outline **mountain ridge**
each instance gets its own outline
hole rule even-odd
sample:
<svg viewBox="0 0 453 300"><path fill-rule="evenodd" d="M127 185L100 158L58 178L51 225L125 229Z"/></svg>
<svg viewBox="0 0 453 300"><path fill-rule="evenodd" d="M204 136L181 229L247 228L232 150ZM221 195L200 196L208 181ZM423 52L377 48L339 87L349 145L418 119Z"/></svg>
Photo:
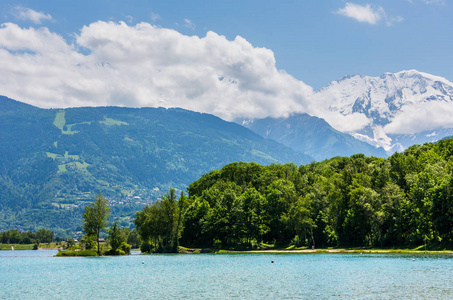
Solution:
<svg viewBox="0 0 453 300"><path fill-rule="evenodd" d="M269 117L261 119L247 120L242 122L243 126L249 128L262 136L279 142L301 153L306 153L313 157L318 161L338 156L350 156L354 154L361 153L370 156L386 157L386 153L382 148L378 148L360 141L349 135L333 129L324 119L304 114L293 114L286 118L273 118Z"/></svg>

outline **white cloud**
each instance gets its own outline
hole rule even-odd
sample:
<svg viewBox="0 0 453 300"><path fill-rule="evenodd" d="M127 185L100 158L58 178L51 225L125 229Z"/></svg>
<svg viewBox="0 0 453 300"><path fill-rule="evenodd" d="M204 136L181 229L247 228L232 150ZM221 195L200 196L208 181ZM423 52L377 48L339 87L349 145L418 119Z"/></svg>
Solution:
<svg viewBox="0 0 453 300"><path fill-rule="evenodd" d="M384 129L387 134L411 134L424 131L433 130L441 128L453 128L453 118L451 117L453 114L453 102L430 101L428 102L424 102L411 105L407 105L403 107L401 112L392 120L390 124L386 125Z"/></svg>
<svg viewBox="0 0 453 300"><path fill-rule="evenodd" d="M30 21L36 24L40 24L44 20L52 20L52 16L50 14L46 14L42 12L38 12L31 9L20 6L16 6L13 10L12 13L15 17L21 20L28 21Z"/></svg>
<svg viewBox="0 0 453 300"><path fill-rule="evenodd" d="M409 3L414 4L415 1L424 3L429 5L431 4L440 5L444 5L446 4L445 0L417 0L419 1L415 0L407 0Z"/></svg>
<svg viewBox="0 0 453 300"><path fill-rule="evenodd" d="M393 18L386 17L386 24L387 26L391 26L396 23L400 23L400 22L404 21L404 18L400 16L396 16L398 17L391 17Z"/></svg>
<svg viewBox="0 0 453 300"><path fill-rule="evenodd" d="M311 114L322 118L328 122L332 127L342 132L349 132L349 133L358 131L371 124L372 120L362 113L351 113L344 116L339 110L332 110L328 108L342 100L338 96L329 92L325 92L323 93L317 93L313 95L310 99L310 103L309 110Z"/></svg>
<svg viewBox="0 0 453 300"><path fill-rule="evenodd" d="M378 22L384 21L387 26L391 26L396 23L402 22L404 19L400 16L388 16L384 9L379 6L376 7L369 4L363 5L352 3L346 3L345 7L341 8L334 12L334 13L348 17L360 22L366 23L374 25L380 23Z"/></svg>
<svg viewBox="0 0 453 300"><path fill-rule="evenodd" d="M188 19L184 19L184 26L186 27L194 30L195 29L195 25L192 21Z"/></svg>
<svg viewBox="0 0 453 300"><path fill-rule="evenodd" d="M346 7L338 9L335 13L351 18L357 21L372 24L377 24L382 18L385 13L382 7L378 7L374 8L368 4L363 6L363 5L351 3L346 3Z"/></svg>
<svg viewBox="0 0 453 300"><path fill-rule="evenodd" d="M294 112L310 112L308 99L313 93L312 88L283 71L276 68L274 53L268 49L254 47L241 36L231 41L213 32L208 32L205 37L187 36L173 30L156 27L144 22L130 27L126 23L98 22L83 27L74 44L69 44L59 35L51 32L45 28L23 28L11 23L3 24L0 28L0 94L41 107L63 107L117 105L137 107L149 106L178 107L214 114L228 120L239 117L249 117L284 116ZM86 55L78 52L78 48L87 48Z"/></svg>

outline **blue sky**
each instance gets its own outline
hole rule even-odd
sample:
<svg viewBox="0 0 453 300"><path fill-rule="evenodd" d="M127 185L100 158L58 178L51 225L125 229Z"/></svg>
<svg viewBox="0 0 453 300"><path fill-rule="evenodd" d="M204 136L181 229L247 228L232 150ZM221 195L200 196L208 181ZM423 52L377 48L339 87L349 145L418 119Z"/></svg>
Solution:
<svg viewBox="0 0 453 300"><path fill-rule="evenodd" d="M109 21L124 21L130 24L145 22L167 28L171 28L187 35L205 36L207 31L213 31L232 40L238 35L244 38L256 47L263 47L273 50L278 69L284 69L290 74L310 85L316 90L332 81L346 75L359 74L377 76L385 72L396 72L407 69L414 69L441 76L453 81L453 4L446 1L411 0L353 1L349 3L365 6L369 5L375 11L383 10L386 14L375 25L336 13L340 9L345 8L347 1L332 0L314 1L176 1L115 1L111 0L93 1L80 0L76 1L17 1L3 0L0 7L1 23L13 22L22 26L45 26L69 40L74 33L78 33L83 26L98 20ZM18 6L51 15L52 20L42 20L40 24L18 18L15 11Z"/></svg>
<svg viewBox="0 0 453 300"><path fill-rule="evenodd" d="M147 1L82 0L72 1L50 0L1 0L0 8L0 94L42 107L54 107L112 105L137 106L176 106L215 114L223 118L280 116L295 112L310 112L310 95L323 86L346 75L358 74L376 76L389 72L413 69L441 76L453 82L453 3L446 0L396 0L362 1L358 0L286 1L216 1L185 0Z"/></svg>

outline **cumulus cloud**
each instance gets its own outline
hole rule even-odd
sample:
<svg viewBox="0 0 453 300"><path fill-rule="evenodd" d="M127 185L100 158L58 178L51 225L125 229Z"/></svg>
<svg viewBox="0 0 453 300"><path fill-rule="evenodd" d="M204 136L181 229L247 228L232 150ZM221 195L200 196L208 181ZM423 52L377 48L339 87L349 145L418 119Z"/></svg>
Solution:
<svg viewBox="0 0 453 300"><path fill-rule="evenodd" d="M392 122L385 126L384 129L387 134L411 134L419 132L444 128L453 128L453 118L451 117L453 114L453 102L429 101L431 102L424 102L411 105L407 105L403 107L401 112L392 120Z"/></svg>
<svg viewBox="0 0 453 300"><path fill-rule="evenodd" d="M341 101L341 96L326 90L322 93L315 93L310 99L309 111L314 115L322 118L328 122L331 126L340 131L349 133L359 131L373 122L372 118L368 118L365 114L356 112L343 115L338 109L329 109L331 108Z"/></svg>
<svg viewBox="0 0 453 300"><path fill-rule="evenodd" d="M372 120L364 114L360 113L353 113L349 115L343 115L337 112L332 112L325 110L327 111L322 111L317 114L323 118L334 128L340 131L349 133L359 131L372 123Z"/></svg>
<svg viewBox="0 0 453 300"><path fill-rule="evenodd" d="M42 12L38 12L31 9L20 6L16 6L13 10L12 13L15 17L21 20L28 21L30 21L36 24L40 24L44 20L52 20L52 16L50 14L46 14Z"/></svg>
<svg viewBox="0 0 453 300"><path fill-rule="evenodd" d="M99 21L84 27L71 45L59 35L44 28L23 28L9 22L0 26L0 94L41 107L64 107L114 105L137 107L149 106L178 107L214 114L228 120L240 117L278 117L297 112L310 112L309 99L313 92L312 88L283 71L276 68L274 53L269 49L253 47L248 41L241 37L230 40L213 32L208 32L205 37L187 36L174 30L157 27L144 22L131 27L125 23L103 22Z"/></svg>

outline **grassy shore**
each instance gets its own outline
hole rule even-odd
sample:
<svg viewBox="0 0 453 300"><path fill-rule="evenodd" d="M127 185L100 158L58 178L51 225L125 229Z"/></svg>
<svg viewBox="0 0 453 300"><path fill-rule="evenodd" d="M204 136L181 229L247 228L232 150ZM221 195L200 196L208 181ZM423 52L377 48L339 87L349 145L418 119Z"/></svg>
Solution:
<svg viewBox="0 0 453 300"><path fill-rule="evenodd" d="M312 253L323 254L327 253L338 254L432 254L453 255L453 251L449 250L443 250L439 251L427 250L428 251L421 250L399 249L334 249L316 249L294 250L279 250L275 249L267 250L250 250L244 251L228 250L224 250L221 249L214 252L220 254L307 254Z"/></svg>
<svg viewBox="0 0 453 300"><path fill-rule="evenodd" d="M320 254L324 253L351 254L432 254L453 255L453 249L440 247L429 247L425 250L424 245L414 247L394 248L367 248L363 247L347 248L325 248L313 249L305 247L300 247L298 248L293 246L277 248L267 244L263 249L229 249L199 248L189 248L180 246L177 253L186 254L217 253L218 254L303 254L316 253ZM33 250L34 244L0 244L0 250L11 250L13 246L15 250ZM69 250L65 251L59 251L58 256L97 256L96 252L74 251L77 249L72 249L73 251ZM39 244L39 250L60 250L61 245L54 243Z"/></svg>
<svg viewBox="0 0 453 300"><path fill-rule="evenodd" d="M0 250L13 250L14 247L14 250L33 250L34 246L34 244L0 244Z"/></svg>
<svg viewBox="0 0 453 300"><path fill-rule="evenodd" d="M428 248L425 250L424 246L397 248L363 248L359 247L351 248L326 248L312 249L304 247L297 248L293 246L283 248L266 247L265 249L248 249L244 250L228 249L211 249L191 248L179 247L179 253L194 253L192 254L205 253L230 254L307 254L314 253L321 254L325 253L340 254L432 254L453 255L453 250L449 249L443 249L438 247Z"/></svg>
<svg viewBox="0 0 453 300"><path fill-rule="evenodd" d="M0 250L13 250L14 247L14 250L34 250L35 244L0 244ZM37 250L58 250L63 248L63 246L64 245L53 242L54 243L40 243Z"/></svg>
<svg viewBox="0 0 453 300"><path fill-rule="evenodd" d="M60 251L54 256L61 257L79 257L94 256L98 256L96 251L90 250L67 250L65 251Z"/></svg>

